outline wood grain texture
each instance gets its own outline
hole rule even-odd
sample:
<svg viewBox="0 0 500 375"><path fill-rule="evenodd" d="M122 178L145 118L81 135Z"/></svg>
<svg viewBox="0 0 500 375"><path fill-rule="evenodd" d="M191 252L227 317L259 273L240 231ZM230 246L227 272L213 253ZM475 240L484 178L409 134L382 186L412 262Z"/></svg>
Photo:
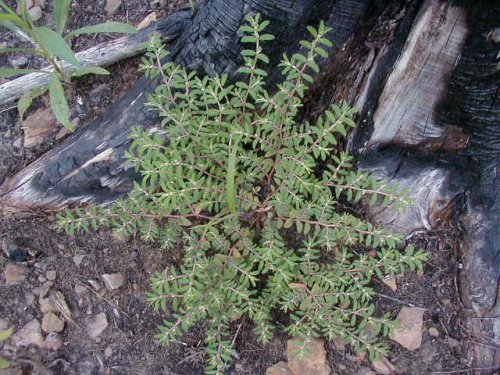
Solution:
<svg viewBox="0 0 500 375"><path fill-rule="evenodd" d="M436 107L446 96L448 80L459 59L468 31L464 9L442 1L428 0L425 1L413 26L403 51L396 64L378 101L378 106L374 116L374 130L366 147L366 152L373 149L382 148L394 144L437 149L464 149L468 138L456 128L446 128L439 125L436 120Z"/></svg>
<svg viewBox="0 0 500 375"><path fill-rule="evenodd" d="M389 149L361 157L359 167L377 178L398 186L399 189L408 191L408 196L412 201L410 206L402 210L395 208L393 204L383 207L379 205L371 206L364 202L365 209L372 222L389 230L408 236L419 232L436 230L448 222L457 218L461 208L460 203L463 199L464 192L473 185L478 175L466 166L470 166L466 159L459 157L446 157L438 158L433 155L418 155L402 148L393 147Z"/></svg>

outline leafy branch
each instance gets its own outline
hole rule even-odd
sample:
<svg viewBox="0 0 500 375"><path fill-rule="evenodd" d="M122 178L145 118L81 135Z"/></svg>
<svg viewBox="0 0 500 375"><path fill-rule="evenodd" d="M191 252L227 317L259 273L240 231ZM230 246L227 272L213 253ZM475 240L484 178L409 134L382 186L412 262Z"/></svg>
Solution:
<svg viewBox="0 0 500 375"><path fill-rule="evenodd" d="M36 98L49 91L52 109L57 120L68 129L74 130L71 122L69 109L63 86L69 84L72 78L90 74L106 75L111 74L106 69L99 67L83 67L81 63L77 58L71 48L70 43L71 38L79 35L101 33L132 33L136 31L134 27L128 24L117 22L110 22L79 28L63 36L68 18L71 0L54 0L54 12L55 30L45 26L36 26L31 19L28 10L26 0L18 0L19 15L4 2L0 0L0 26L16 32L22 33L34 47L28 48L0 48L0 54L7 53L21 53L38 55L45 59L51 69L38 70L34 69L22 69L0 68L0 78L9 78L14 76L36 72L50 75L50 81L49 86L32 90L23 95L18 102L18 108L19 116L22 120L26 111ZM68 64L78 69L69 75L66 70Z"/></svg>

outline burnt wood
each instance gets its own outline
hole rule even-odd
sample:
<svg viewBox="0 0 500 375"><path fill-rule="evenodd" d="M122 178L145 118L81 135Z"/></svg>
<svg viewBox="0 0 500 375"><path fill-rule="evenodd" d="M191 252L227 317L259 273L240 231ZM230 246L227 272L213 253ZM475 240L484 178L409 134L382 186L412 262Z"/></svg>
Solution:
<svg viewBox="0 0 500 375"><path fill-rule="evenodd" d="M271 32L277 36L276 42L267 46L273 67L284 52L293 52L298 40L304 37L306 24L316 25L322 18L334 29L330 36L335 42L330 59L320 61L324 71L310 91L301 115L304 119L317 117L333 102L346 98L359 109L359 127L350 137L346 147L359 158L360 167L382 178L386 178L409 190L416 204L405 212L396 212L393 208L365 207L374 222L409 236L417 232L438 230L445 223L460 221L464 237L458 240L463 270L460 274L460 288L465 304L472 311L471 328L478 337L488 337L490 346L471 345L477 367L500 367L500 353L494 348L500 345L500 309L498 284L500 273L500 185L497 171L500 163L500 71L498 67L500 4L486 1L460 2L437 0L414 0L407 2L392 2L361 0L208 0L194 16L182 23L182 30L170 49L173 60L202 74L228 73L235 80L234 72L241 62L238 30L246 14L258 12L271 21ZM131 126L156 127L158 120L154 114L143 109L148 94L154 90L156 82L141 78L132 89L93 123L82 129L3 184L2 208L22 209L38 207L57 208L73 203L108 203L127 193L138 175L123 166L122 157L129 145L128 136ZM272 82L279 82L279 69L271 71ZM478 324L477 317L488 317Z"/></svg>
<svg viewBox="0 0 500 375"><path fill-rule="evenodd" d="M111 65L126 58L132 57L144 51L149 40L154 33L160 34L166 43L177 38L180 33L191 19L191 10L184 11L180 11L155 23L147 28L136 33L115 39L109 42L102 43L80 52L76 53L76 56L81 63L83 67L105 66ZM48 85L49 81L49 75L45 73L31 73L5 83L0 86L0 106L17 99L27 92L34 89ZM63 62L63 66L68 73L76 71L77 67L67 63ZM52 71L52 67L45 67L40 70L48 72Z"/></svg>

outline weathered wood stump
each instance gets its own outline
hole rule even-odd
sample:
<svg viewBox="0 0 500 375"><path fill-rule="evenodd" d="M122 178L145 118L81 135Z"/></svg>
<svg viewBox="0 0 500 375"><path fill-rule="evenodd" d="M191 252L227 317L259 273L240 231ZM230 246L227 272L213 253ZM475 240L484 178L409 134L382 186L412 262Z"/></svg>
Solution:
<svg viewBox="0 0 500 375"><path fill-rule="evenodd" d="M500 182L496 174L500 161L500 71L498 67L500 4L494 1L458 2L437 0L415 0L404 3L357 0L208 0L193 17L184 18L169 56L176 62L204 74L234 73L241 62L238 29L247 13L258 12L271 21L271 32L277 36L276 42L268 47L272 64L276 64L283 52L291 52L305 33L306 24L316 24L323 18L334 29L331 36L335 44L329 59L321 61L324 71L310 93L302 116L315 116L335 101L346 98L359 108L359 128L350 136L348 147L359 159L362 168L409 189L416 204L406 212L396 212L391 207L367 209L374 222L408 235L420 230L437 230L444 222L459 221L462 229L461 254L463 268L460 274L460 289L465 305L470 308L471 328L485 345L472 346L477 367L500 367L500 310L498 282L500 275ZM157 84L142 77L131 90L99 118L4 183L1 190L3 208L15 210L38 207L57 208L73 203L108 203L128 192L136 174L124 167L122 157L129 144L127 137L132 126L154 127L157 123L156 115L143 109L147 96ZM276 83L280 76L277 68L270 76Z"/></svg>

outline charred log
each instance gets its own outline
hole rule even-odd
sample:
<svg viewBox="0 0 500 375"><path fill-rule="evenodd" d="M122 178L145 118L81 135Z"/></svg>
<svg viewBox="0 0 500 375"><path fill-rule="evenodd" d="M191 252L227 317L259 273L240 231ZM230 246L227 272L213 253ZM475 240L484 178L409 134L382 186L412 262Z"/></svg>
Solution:
<svg viewBox="0 0 500 375"><path fill-rule="evenodd" d="M4 207L59 207L76 202L109 203L130 190L134 179L138 177L133 171L125 168L123 164L123 155L129 146L128 135L132 127L140 125L145 128L152 128L158 122L154 114L145 110L144 103L157 84L142 77L127 94L109 108L107 112L80 132L73 135L5 183L2 188ZM276 35L276 40L270 48L271 66L275 66L284 51L284 46L296 46L305 33L307 25L316 23L326 14L337 14L340 8L345 7L346 3L335 4L325 0L282 1L277 4L271 0L249 1L233 0L229 1L213 0L204 4L172 47L170 58L192 70L196 70L203 74L234 73L241 62L239 28L246 14L260 12L264 18L271 20L270 32ZM352 2L354 9L346 19L336 38L340 42L345 39L349 31L355 29L363 9L359 0ZM278 68L270 77L279 77Z"/></svg>
<svg viewBox="0 0 500 375"><path fill-rule="evenodd" d="M461 213L463 270L461 288L465 303L476 315L471 326L477 335L489 335L489 349L476 352L477 367L500 366L500 353L494 348L500 345L500 310L498 283L500 275L500 208L498 169L500 162L500 72L498 68L499 41L494 30L500 26L500 6L493 2L458 3L441 0L414 0L406 3L394 2L387 6L365 0L281 0L212 0L205 3L185 28L171 49L171 59L203 74L234 73L241 61L238 29L247 13L259 12L271 21L271 31L278 39L267 51L274 64L284 51L289 52L304 35L306 25L325 18L334 31L330 36L336 42L331 59L322 62L325 71L311 91L302 116L314 118L333 102L346 98L360 109L358 121L361 125L347 144L351 152L358 155L362 168L408 189L416 204L403 214L388 208L366 208L375 222L408 235L419 230L437 230L443 222L455 220ZM27 207L61 207L73 202L108 203L128 192L137 175L123 167L122 157L129 144L128 137L131 126L139 125L152 129L158 122L154 114L143 110L147 95L157 84L142 78L135 87L101 117L5 183L2 188L4 206ZM279 80L279 70L271 73L273 80Z"/></svg>

